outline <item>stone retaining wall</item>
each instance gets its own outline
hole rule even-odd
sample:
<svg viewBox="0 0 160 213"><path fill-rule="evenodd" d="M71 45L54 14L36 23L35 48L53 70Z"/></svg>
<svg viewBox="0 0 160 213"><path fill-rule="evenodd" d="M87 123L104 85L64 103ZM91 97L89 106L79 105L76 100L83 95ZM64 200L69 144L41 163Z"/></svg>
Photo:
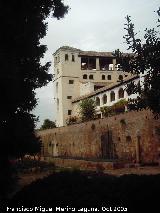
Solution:
<svg viewBox="0 0 160 213"><path fill-rule="evenodd" d="M44 146L42 152L43 156L52 156L56 157L60 156L70 158L72 159L71 166L73 161L73 158L77 158L85 160L94 159L109 159L109 161L114 160L121 162L132 163L154 163L159 161L160 157L160 120L155 120L151 112L143 110L145 111L134 112L135 111L122 114L107 118L95 120L78 124L48 130L40 131L38 133L42 140Z"/></svg>

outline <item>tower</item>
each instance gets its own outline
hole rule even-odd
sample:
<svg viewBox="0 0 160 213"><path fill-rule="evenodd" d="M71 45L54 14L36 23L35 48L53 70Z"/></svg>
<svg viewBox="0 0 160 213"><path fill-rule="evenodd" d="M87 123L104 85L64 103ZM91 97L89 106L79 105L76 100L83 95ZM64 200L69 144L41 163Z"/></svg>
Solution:
<svg viewBox="0 0 160 213"><path fill-rule="evenodd" d="M72 116L72 100L79 97L92 92L98 89L121 80L128 76L128 73L123 72L119 67L119 65L116 61L115 56L110 52L105 52L85 51L67 46L63 46L58 49L53 55L54 59L54 68L55 76L54 80L56 103L57 107L56 116L57 116L56 121L57 126L66 126L66 120L68 116Z"/></svg>

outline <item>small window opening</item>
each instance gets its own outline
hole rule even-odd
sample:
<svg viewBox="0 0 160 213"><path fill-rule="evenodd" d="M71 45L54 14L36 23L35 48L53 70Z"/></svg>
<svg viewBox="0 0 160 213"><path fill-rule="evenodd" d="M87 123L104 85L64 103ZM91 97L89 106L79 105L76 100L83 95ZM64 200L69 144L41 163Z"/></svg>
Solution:
<svg viewBox="0 0 160 213"><path fill-rule="evenodd" d="M91 75L90 74L89 79L93 80L93 75Z"/></svg>
<svg viewBox="0 0 160 213"><path fill-rule="evenodd" d="M111 75L108 75L108 80L111 80Z"/></svg>
<svg viewBox="0 0 160 213"><path fill-rule="evenodd" d="M72 110L68 110L68 115L71 115L72 114Z"/></svg>
<svg viewBox="0 0 160 213"><path fill-rule="evenodd" d="M83 79L87 79L87 75L85 73L83 76Z"/></svg>
<svg viewBox="0 0 160 213"><path fill-rule="evenodd" d="M72 96L67 96L67 99L72 99Z"/></svg>
<svg viewBox="0 0 160 213"><path fill-rule="evenodd" d="M65 61L68 61L68 54L65 54Z"/></svg>
<svg viewBox="0 0 160 213"><path fill-rule="evenodd" d="M75 62L75 57L76 56L72 55L72 62Z"/></svg>
<svg viewBox="0 0 160 213"><path fill-rule="evenodd" d="M74 80L69 80L69 84L74 84Z"/></svg>
<svg viewBox="0 0 160 213"><path fill-rule="evenodd" d="M126 142L131 142L132 141L131 136L126 136Z"/></svg>
<svg viewBox="0 0 160 213"><path fill-rule="evenodd" d="M123 75L119 75L119 80L122 81L123 79Z"/></svg>
<svg viewBox="0 0 160 213"><path fill-rule="evenodd" d="M105 80L105 75L102 75L102 80Z"/></svg>

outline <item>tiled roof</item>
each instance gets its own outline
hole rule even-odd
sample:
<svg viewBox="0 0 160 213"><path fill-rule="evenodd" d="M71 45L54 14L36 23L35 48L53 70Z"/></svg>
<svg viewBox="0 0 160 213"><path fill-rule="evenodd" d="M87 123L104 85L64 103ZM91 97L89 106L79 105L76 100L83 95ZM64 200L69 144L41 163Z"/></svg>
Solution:
<svg viewBox="0 0 160 213"><path fill-rule="evenodd" d="M79 54L79 56L88 56L103 57L110 57L114 58L115 57L112 52L103 52L89 51L81 51Z"/></svg>
<svg viewBox="0 0 160 213"><path fill-rule="evenodd" d="M54 54L52 55L54 55L60 50L68 50L81 52L81 50L73 47L67 46L63 46L59 48L58 48Z"/></svg>
<svg viewBox="0 0 160 213"><path fill-rule="evenodd" d="M111 84L107 86L101 88L97 90L92 92L92 93L78 97L72 100L72 103L77 102L84 99L89 98L97 94L101 93L105 91L108 91L125 83L127 83L136 79L140 77L136 75L132 76L131 76L124 79L123 81Z"/></svg>
<svg viewBox="0 0 160 213"><path fill-rule="evenodd" d="M82 56L88 56L103 57L108 57L115 58L115 55L114 57L113 52L106 52L90 51L83 51L79 49L73 47L67 46L63 46L59 48L56 50L56 52L52 55L54 55L60 50L67 50L79 52L79 56L81 57ZM127 54L132 55L129 53L123 53L124 56L129 55Z"/></svg>

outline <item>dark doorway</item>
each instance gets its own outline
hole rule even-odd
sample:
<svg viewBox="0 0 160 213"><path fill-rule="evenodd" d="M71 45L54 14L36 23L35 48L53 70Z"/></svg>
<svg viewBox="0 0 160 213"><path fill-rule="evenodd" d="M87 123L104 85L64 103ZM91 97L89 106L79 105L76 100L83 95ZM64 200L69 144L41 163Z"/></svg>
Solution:
<svg viewBox="0 0 160 213"><path fill-rule="evenodd" d="M101 136L101 144L102 158L107 159L113 159L114 157L114 149L112 137L112 132L113 131L109 130Z"/></svg>

